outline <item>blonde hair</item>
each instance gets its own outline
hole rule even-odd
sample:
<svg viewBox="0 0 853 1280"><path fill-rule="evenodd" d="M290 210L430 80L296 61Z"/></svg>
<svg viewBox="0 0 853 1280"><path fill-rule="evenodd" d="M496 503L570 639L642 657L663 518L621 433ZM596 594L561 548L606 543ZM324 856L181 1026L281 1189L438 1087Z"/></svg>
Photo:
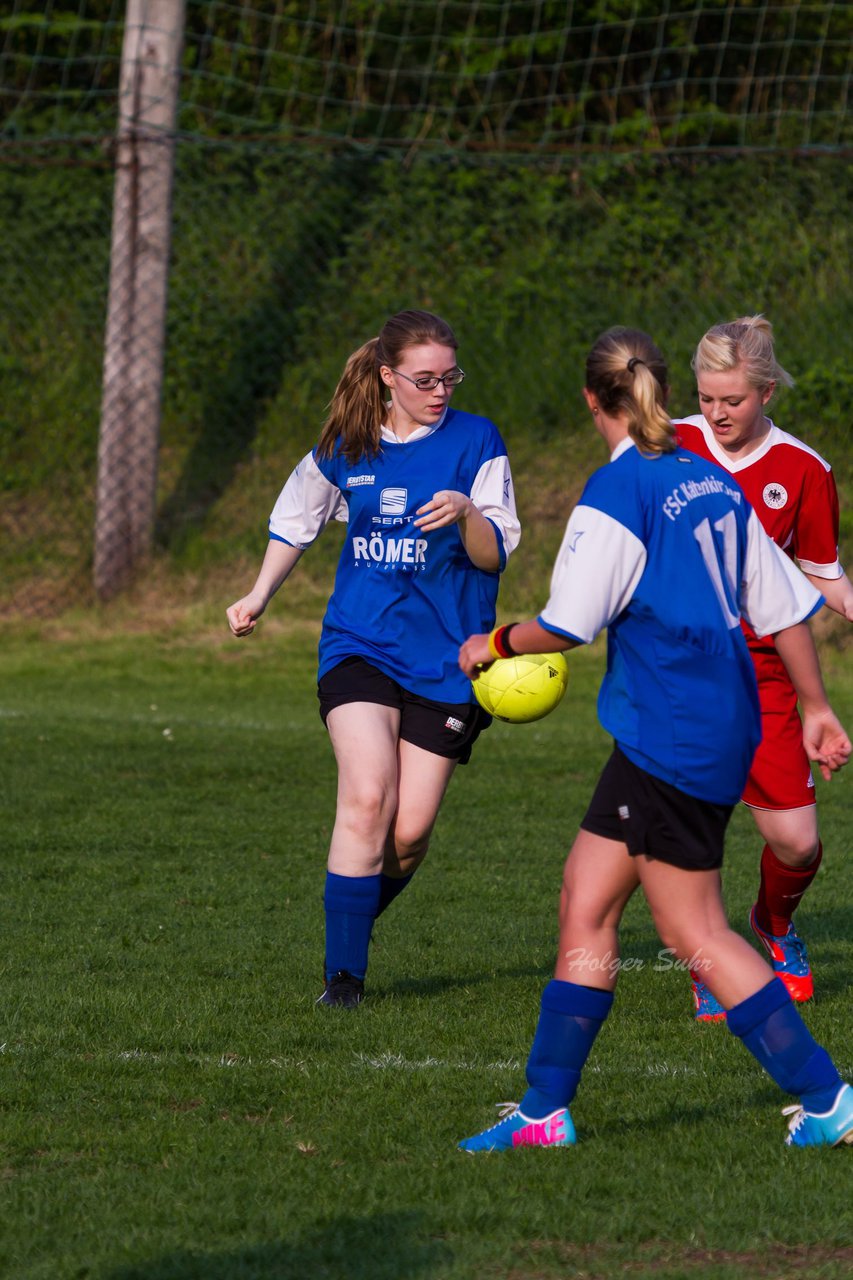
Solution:
<svg viewBox="0 0 853 1280"><path fill-rule="evenodd" d="M381 426L386 416L385 387L380 377L380 367L395 367L407 348L432 342L457 350L458 344L450 325L432 313L416 310L405 310L387 320L379 335L365 343L349 357L328 409L328 415L320 434L317 449L319 457L332 457L339 450L349 463L376 456L381 447Z"/></svg>
<svg viewBox="0 0 853 1280"><path fill-rule="evenodd" d="M642 331L623 327L613 327L598 338L586 361L586 388L595 394L604 412L611 416L627 415L629 436L643 453L655 455L670 452L676 447L675 432L665 407L668 390L667 368L663 356L651 338Z"/></svg>
<svg viewBox="0 0 853 1280"><path fill-rule="evenodd" d="M775 355L772 324L762 315L757 314L726 323L720 323L708 330L698 344L691 363L695 373L710 372L727 372L741 367L750 386L762 392L773 384L793 385L794 379L779 365Z"/></svg>

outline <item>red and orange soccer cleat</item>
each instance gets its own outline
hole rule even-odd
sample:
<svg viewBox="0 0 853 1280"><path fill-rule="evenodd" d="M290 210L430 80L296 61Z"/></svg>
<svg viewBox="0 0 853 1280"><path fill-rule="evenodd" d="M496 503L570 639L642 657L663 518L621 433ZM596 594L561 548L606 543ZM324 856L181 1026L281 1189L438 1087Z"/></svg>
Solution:
<svg viewBox="0 0 853 1280"><path fill-rule="evenodd" d="M794 1001L803 1002L812 999L814 994L813 978L805 944L796 931L792 922L784 936L778 936L767 933L757 924L754 905L749 914L749 926L767 951L774 972L781 978Z"/></svg>

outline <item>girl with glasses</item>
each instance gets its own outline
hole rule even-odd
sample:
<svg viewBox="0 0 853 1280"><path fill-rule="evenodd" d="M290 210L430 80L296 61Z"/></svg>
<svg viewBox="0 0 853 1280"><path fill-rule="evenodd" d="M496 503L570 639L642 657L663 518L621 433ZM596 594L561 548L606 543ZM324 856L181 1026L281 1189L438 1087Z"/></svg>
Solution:
<svg viewBox="0 0 853 1280"><path fill-rule="evenodd" d="M823 603L820 594L769 539L727 471L679 447L666 410L667 370L660 352L646 333L615 328L598 339L587 360L584 397L611 459L592 475L568 524L552 577L550 598L538 618L469 637L460 650L460 667L471 677L498 652L551 652L590 642L607 627L609 660L598 703L600 720L615 742L567 860L561 900L559 948L554 978L542 994L539 1020L527 1066L528 1091L497 1124L459 1144L469 1152L507 1150L526 1145L568 1146L576 1140L569 1108L596 1036L609 1012L619 971L618 927L628 900L641 887L662 941L682 964L701 965L703 979L728 1013L728 1026L779 1085L796 1096L787 1141L796 1146L853 1142L853 1089L843 1083L829 1055L809 1034L785 986L751 945L728 926L719 885L725 827L745 782L760 734L760 716L754 671L740 624L742 614L761 635L772 634L804 709L804 746L826 777L846 762L852 746L827 701L806 619Z"/></svg>
<svg viewBox="0 0 853 1280"><path fill-rule="evenodd" d="M247 637L304 552L331 519L346 521L347 531L320 638L318 696L338 768L338 796L325 885L325 983L319 1005L353 1008L362 1001L372 924L409 882L426 853L440 804L457 763L467 763L475 740L488 723L457 663L458 648L466 634L493 625L500 574L520 538L509 461L498 429L490 420L451 408L452 391L465 377L456 360L457 342L451 327L435 314L413 310L398 313L348 359L316 447L297 465L275 504L270 521L270 542L252 591L226 610L232 634Z"/></svg>

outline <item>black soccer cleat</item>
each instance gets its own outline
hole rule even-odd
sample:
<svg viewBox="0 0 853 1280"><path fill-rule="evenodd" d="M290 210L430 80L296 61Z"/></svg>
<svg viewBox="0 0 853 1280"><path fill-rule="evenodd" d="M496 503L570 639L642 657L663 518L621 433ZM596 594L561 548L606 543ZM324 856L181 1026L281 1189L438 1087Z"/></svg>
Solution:
<svg viewBox="0 0 853 1280"><path fill-rule="evenodd" d="M338 1007L351 1009L357 1007L362 1001L364 997L364 982L345 970L341 970L326 979L324 993L314 1002L318 1005Z"/></svg>

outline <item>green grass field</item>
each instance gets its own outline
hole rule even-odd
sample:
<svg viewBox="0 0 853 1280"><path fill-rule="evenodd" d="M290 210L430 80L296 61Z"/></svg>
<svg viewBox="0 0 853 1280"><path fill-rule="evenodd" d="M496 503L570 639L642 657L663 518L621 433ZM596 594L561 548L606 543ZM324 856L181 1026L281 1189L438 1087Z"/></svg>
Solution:
<svg viewBox="0 0 853 1280"><path fill-rule="evenodd" d="M376 929L366 1003L356 1014L314 1008L321 981L323 868L336 788L331 753L315 707L313 624L287 623L282 600L253 640L237 643L207 608L163 618L159 628L102 629L98 615L5 637L0 662L3 992L0 1038L0 1273L15 1280L282 1280L300 1277L468 1280L624 1277L847 1278L853 1267L851 1152L786 1150L783 1097L724 1028L693 1024L688 980L662 955L643 903L630 904L622 951L631 961L573 1107L580 1139L576 1149L473 1158L455 1151L457 1139L496 1120L495 1103L519 1097L541 989L551 973L561 863L609 744L595 722L594 694L602 670L602 646L570 655L571 686L558 712L534 726L493 726L451 785L426 866ZM852 770L818 786L827 859L798 919L811 946L819 997L805 1017L850 1078L850 982L853 969L849 828ZM725 880L733 920L741 929L755 888L759 843L744 811L733 820ZM838 711L853 725L853 676L841 650L827 649L827 677Z"/></svg>

